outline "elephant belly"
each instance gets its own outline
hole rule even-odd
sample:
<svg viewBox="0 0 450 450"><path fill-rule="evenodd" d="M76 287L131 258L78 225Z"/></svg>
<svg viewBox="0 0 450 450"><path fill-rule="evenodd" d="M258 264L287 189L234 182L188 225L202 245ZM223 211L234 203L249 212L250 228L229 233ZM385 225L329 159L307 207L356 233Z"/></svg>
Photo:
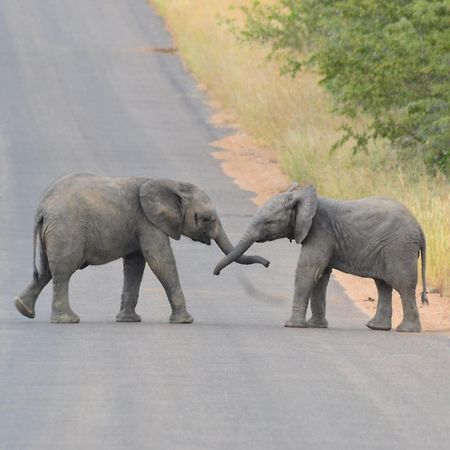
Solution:
<svg viewBox="0 0 450 450"><path fill-rule="evenodd" d="M121 217L117 211L116 214L102 215L97 212L95 219L87 220L84 221L84 228L85 244L84 248L85 262L91 265L98 265L105 264L120 258L128 254L133 253L139 250L139 243L134 229L128 222L127 218ZM94 212L90 214L93 216Z"/></svg>
<svg viewBox="0 0 450 450"><path fill-rule="evenodd" d="M334 257L330 263L331 267L340 271L354 275L366 278L384 278L385 274L384 263L376 258L371 258L369 257L365 258L351 259L349 260L341 258Z"/></svg>
<svg viewBox="0 0 450 450"><path fill-rule="evenodd" d="M84 265L102 265L116 260L130 254L139 252L140 250L137 242L121 243L123 242L108 242L109 245L96 246L90 246L85 250Z"/></svg>
<svg viewBox="0 0 450 450"><path fill-rule="evenodd" d="M122 255L117 254L117 255L110 256L112 255L105 256L101 255L94 255L90 254L92 255L88 255L80 268L84 268L90 265L102 265L116 260L120 258Z"/></svg>

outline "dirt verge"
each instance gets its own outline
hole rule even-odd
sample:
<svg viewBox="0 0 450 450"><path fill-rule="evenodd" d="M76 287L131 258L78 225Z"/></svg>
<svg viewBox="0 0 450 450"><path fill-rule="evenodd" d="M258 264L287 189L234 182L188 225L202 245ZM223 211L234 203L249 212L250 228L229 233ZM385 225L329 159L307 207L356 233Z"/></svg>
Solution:
<svg viewBox="0 0 450 450"><path fill-rule="evenodd" d="M221 150L213 153L214 157L221 161L224 172L232 178L243 189L255 192L254 203L261 205L273 195L286 189L290 183L288 176L282 171L278 155L272 150L259 146L248 136L237 127L230 113L221 112L213 115L211 121L215 126L233 128L234 133L220 140L211 143L212 146ZM357 277L334 270L333 275L343 287L348 295L363 312L371 317L375 312L377 301L377 292L373 280ZM419 304L422 326L424 331L445 332L450 334L450 298L441 296L436 293L428 293L429 306ZM397 326L402 318L402 309L399 295L394 290L393 299L393 327ZM420 299L420 291L416 297ZM212 106L218 111L217 105Z"/></svg>

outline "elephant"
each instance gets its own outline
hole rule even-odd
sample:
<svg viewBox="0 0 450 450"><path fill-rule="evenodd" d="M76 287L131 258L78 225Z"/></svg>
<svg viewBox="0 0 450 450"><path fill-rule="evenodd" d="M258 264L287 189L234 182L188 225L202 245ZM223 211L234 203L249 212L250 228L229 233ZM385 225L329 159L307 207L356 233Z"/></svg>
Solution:
<svg viewBox="0 0 450 450"><path fill-rule="evenodd" d="M390 330L392 314L392 289L397 290L402 298L403 320L395 330L406 332L421 332L421 324L415 297L415 290L417 282L417 263L420 252L421 257L423 290L421 296L422 303L428 304L426 292L426 243L424 234L416 219L404 206L396 201L381 197L371 197L354 200L336 200L318 196L313 185L301 187L295 182L287 191L274 196L257 211L238 245L215 266L214 274L218 275L223 268L243 255L254 242L264 242L286 237L302 245L296 271L294 298L291 318L285 323L286 327L309 327L326 328L328 323L325 317L326 305L326 291L332 269L367 278L374 278L378 293L378 303L375 315L366 325L372 330ZM311 303L311 317L307 322L306 315L309 299Z"/></svg>
<svg viewBox="0 0 450 450"><path fill-rule="evenodd" d="M80 318L72 310L69 303L68 288L71 275L77 270L92 265L101 265L122 257L124 278L120 310L116 317L117 322L140 322L141 318L135 311L144 270L146 262L165 289L172 311L169 323L191 323L193 319L186 309L185 298L180 285L176 265L169 238L180 240L181 234L209 246L212 238L226 255L233 248L223 228L210 198L200 189L193 184L164 179L154 179L142 177L107 177L88 174L70 174L61 178L48 188L38 206L35 216L33 236L33 279L15 299L15 306L20 313L29 318L35 318L35 303L42 289L52 280L53 288L51 322L62 323L78 323ZM247 256L237 259L240 264L258 263L268 267L270 261L258 256ZM40 242L39 250L40 268L36 267L36 250L38 237Z"/></svg>

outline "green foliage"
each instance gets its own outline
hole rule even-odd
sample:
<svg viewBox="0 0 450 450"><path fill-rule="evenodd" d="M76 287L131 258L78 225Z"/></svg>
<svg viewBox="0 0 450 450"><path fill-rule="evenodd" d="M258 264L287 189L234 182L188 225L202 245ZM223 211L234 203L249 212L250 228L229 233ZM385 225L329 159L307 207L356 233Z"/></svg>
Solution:
<svg viewBox="0 0 450 450"><path fill-rule="evenodd" d="M246 21L244 27L236 30L239 37L245 41L257 41L271 46L270 57L281 58L283 72L295 76L304 65L316 68L322 76L322 83L334 96L337 111L351 117L363 115L369 118L367 129L363 133L353 130L351 126L345 126L343 137L336 145L340 145L350 138L354 138L356 150L366 149L370 139L386 138L404 159L420 155L432 169L439 169L446 174L450 175L450 0L280 0L268 3L253 0L249 6L242 8Z"/></svg>

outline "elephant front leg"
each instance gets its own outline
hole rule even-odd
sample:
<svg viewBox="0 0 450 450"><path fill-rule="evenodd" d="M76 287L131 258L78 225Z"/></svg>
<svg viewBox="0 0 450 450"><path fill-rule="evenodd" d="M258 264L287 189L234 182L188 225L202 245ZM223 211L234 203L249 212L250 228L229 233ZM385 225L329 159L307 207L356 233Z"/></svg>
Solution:
<svg viewBox="0 0 450 450"><path fill-rule="evenodd" d="M326 311L326 292L329 280L331 273L331 269L327 268L322 275L316 285L313 289L311 297L311 309L312 315L308 322L308 327L319 328L328 328L328 322L325 317Z"/></svg>
<svg viewBox="0 0 450 450"><path fill-rule="evenodd" d="M300 256L296 272L294 296L291 318L285 323L285 327L308 328L308 323L306 319L306 315L309 298L315 285L315 275L316 269L308 264L305 264L305 259Z"/></svg>
<svg viewBox="0 0 450 450"><path fill-rule="evenodd" d="M165 291L172 309L172 313L169 319L169 323L192 323L194 318L187 312L185 299L180 284L174 256L170 245L169 238L161 232L161 236L152 239L145 237L141 237L141 245L144 256L151 269L154 273L162 285Z"/></svg>
<svg viewBox="0 0 450 450"><path fill-rule="evenodd" d="M134 254L123 257L123 264L124 280L121 301L121 307L119 312L116 317L116 322L140 322L141 318L135 311L136 306L139 294L139 290L145 267L145 259L142 254Z"/></svg>
<svg viewBox="0 0 450 450"><path fill-rule="evenodd" d="M325 318L325 297L327 285L331 271L329 267L332 252L332 248L329 242L319 235L309 236L308 243L303 244L296 271L295 287L292 314L291 318L285 323L285 327L294 327L305 328L310 325L306 320L306 313L310 296L313 295L312 304L312 315L311 322L314 327L316 323L323 325L326 323Z"/></svg>
<svg viewBox="0 0 450 450"><path fill-rule="evenodd" d="M375 316L366 324L367 327L374 330L378 330L387 331L391 329L392 309L392 287L382 280L378 279L374 279L377 287L378 295L378 302Z"/></svg>

